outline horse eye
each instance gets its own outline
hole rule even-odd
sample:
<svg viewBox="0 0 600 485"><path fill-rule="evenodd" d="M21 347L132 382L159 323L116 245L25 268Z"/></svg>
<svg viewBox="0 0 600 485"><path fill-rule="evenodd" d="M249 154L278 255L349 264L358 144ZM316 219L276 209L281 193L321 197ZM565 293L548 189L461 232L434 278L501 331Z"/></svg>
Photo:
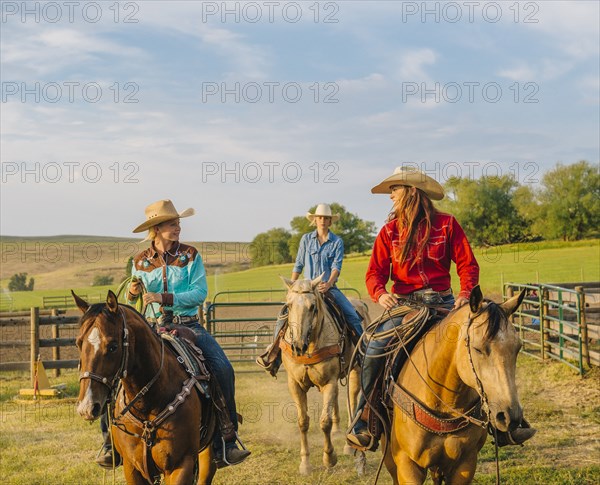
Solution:
<svg viewBox="0 0 600 485"><path fill-rule="evenodd" d="M113 353L117 351L118 347L117 343L113 342L108 345L108 351L111 353Z"/></svg>
<svg viewBox="0 0 600 485"><path fill-rule="evenodd" d="M482 350L479 349L475 347L472 348L476 351L474 352L477 352L479 354L483 354Z"/></svg>

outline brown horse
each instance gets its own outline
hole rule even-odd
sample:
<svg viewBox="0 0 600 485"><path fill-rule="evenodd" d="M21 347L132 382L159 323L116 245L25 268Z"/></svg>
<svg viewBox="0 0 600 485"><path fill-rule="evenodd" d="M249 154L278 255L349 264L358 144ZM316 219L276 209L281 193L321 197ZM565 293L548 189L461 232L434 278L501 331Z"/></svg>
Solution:
<svg viewBox="0 0 600 485"><path fill-rule="evenodd" d="M394 407L390 442L385 458L385 462L395 484L423 484L429 468L435 484L445 483L455 485L470 484L475 472L478 453L486 441L488 423L500 431L512 431L520 425L523 416L515 382L516 361L521 345L520 338L508 318L521 304L524 292L499 305L485 301L477 286L473 291L469 303L454 311L426 333L410 354L410 358L399 374L392 396Z"/></svg>
<svg viewBox="0 0 600 485"><path fill-rule="evenodd" d="M322 277L311 280L291 280L282 278L287 287L288 325L282 344L282 361L288 375L288 387L297 407L298 415L298 424L301 434L301 462L299 468L300 474L307 475L311 473L308 440L309 419L307 407L307 391L315 385L323 395L323 405L320 420L320 426L324 436L323 464L328 467L333 467L338 462L331 438L332 427L339 422L338 393L338 382L343 372L348 374L348 383L351 406L355 407L360 389L358 369L347 369L351 357L352 347L350 340L341 334L326 306L322 296L317 289ZM368 320L368 311L365 304L357 300L350 300L363 318ZM364 473L364 455L357 456L356 466L359 474ZM348 413L352 415L353 409Z"/></svg>
<svg viewBox="0 0 600 485"><path fill-rule="evenodd" d="M153 484L162 473L167 485L192 485L199 474L198 484L211 484L216 468L212 460L210 443L214 429L201 428L201 415L203 404L190 379L190 375L182 368L174 353L164 346L163 340L151 328L140 314L131 307L118 304L116 295L109 290L106 303L90 305L73 293L77 305L83 314L80 320L80 332L76 342L80 352L80 388L77 411L84 419L92 421L100 417L108 403L116 401L114 412L118 422L112 427L113 445L123 458L124 474L128 484ZM115 398L115 392L120 380L122 389Z"/></svg>

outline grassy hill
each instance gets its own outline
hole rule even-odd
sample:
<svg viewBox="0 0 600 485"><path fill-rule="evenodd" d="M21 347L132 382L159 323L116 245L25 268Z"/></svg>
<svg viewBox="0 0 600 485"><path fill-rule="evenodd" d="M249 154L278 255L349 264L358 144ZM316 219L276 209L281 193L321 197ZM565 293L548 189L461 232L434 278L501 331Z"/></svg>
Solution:
<svg viewBox="0 0 600 485"><path fill-rule="evenodd" d="M78 292L97 299L106 294L108 287L92 287L91 282L96 274L114 275L116 283L124 277L127 258L147 246L136 240L105 239L96 241L83 241L58 237L40 239L8 241L2 237L1 246L2 262L0 274L4 296L9 276L17 272L26 272L36 280L35 292L11 292L14 309L40 305L42 296L67 294L69 289L74 288ZM532 282L553 283L587 281L600 281L600 240L588 240L571 243L557 242L532 243L474 249L481 268L480 281L485 295L497 298L501 294L502 282ZM207 268L210 299L216 292L272 288L278 290L283 287L278 275L290 277L292 264L245 269L250 265L247 243L225 242L190 243L200 250ZM369 257L362 255L350 255L345 258L340 285L357 288L366 299L367 297L364 279ZM458 291L458 279L452 268L454 290Z"/></svg>

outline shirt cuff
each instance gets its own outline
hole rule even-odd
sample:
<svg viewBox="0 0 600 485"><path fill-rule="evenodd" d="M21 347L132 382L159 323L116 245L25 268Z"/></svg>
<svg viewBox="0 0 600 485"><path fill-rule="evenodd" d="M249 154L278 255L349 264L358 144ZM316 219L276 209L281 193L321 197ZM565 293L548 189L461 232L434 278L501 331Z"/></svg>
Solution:
<svg viewBox="0 0 600 485"><path fill-rule="evenodd" d="M140 295L135 295L128 291L128 293L127 298L128 302L136 302Z"/></svg>
<svg viewBox="0 0 600 485"><path fill-rule="evenodd" d="M467 301L470 297L471 291L469 290L464 290L459 292L458 297L461 298L461 297L467 299Z"/></svg>
<svg viewBox="0 0 600 485"><path fill-rule="evenodd" d="M171 307L174 305L174 294L172 293L162 293L162 306L166 306Z"/></svg>
<svg viewBox="0 0 600 485"><path fill-rule="evenodd" d="M387 291L384 287L383 289L377 290L374 295L373 301L375 302L379 302L378 301L381 296L382 295L387 293Z"/></svg>

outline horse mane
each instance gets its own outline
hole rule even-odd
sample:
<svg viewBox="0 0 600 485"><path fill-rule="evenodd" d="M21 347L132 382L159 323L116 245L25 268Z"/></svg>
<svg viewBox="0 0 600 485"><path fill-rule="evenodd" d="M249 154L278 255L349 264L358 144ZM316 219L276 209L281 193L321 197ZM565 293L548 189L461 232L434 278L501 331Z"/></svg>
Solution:
<svg viewBox="0 0 600 485"><path fill-rule="evenodd" d="M487 304L484 311L488 314L487 324L487 328L484 340L486 343L494 339L500 330L505 326L508 321L504 312L500 306L496 303L490 300L486 300Z"/></svg>
<svg viewBox="0 0 600 485"><path fill-rule="evenodd" d="M108 309L106 302L102 302L96 303L90 305L86 311L82 316L82 322L94 317L100 316L102 314L106 317L110 317L112 313ZM146 319L136 308L132 306L127 304L123 304L119 303L119 307L123 307L130 310L141 319L152 332L151 333L156 336L160 338Z"/></svg>

